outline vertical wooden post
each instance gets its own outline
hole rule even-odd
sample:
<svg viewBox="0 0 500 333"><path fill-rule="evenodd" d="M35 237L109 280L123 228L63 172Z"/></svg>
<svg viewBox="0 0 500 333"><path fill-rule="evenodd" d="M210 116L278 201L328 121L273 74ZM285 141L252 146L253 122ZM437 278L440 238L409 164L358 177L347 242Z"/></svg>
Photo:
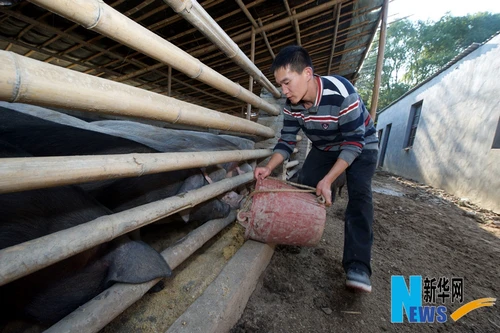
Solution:
<svg viewBox="0 0 500 333"><path fill-rule="evenodd" d="M255 28L252 27L251 42L251 54L250 59L252 63L254 63L255 53ZM249 103L247 106L247 115L246 119L250 120L251 118L252 105ZM253 80L254 80L252 76L249 76L249 91L252 92L253 90Z"/></svg>
<svg viewBox="0 0 500 333"><path fill-rule="evenodd" d="M296 32L297 43L300 47L302 45L301 43L301 39L300 28L298 22L298 20L295 20L293 21ZM292 15L296 15L296 10L294 9L290 12L292 12Z"/></svg>
<svg viewBox="0 0 500 333"><path fill-rule="evenodd" d="M168 66L168 96L171 97L171 91L172 75L172 67L170 66Z"/></svg>
<svg viewBox="0 0 500 333"><path fill-rule="evenodd" d="M300 29L298 22L299 21L295 19L294 21L293 19L293 25L296 33L297 45L301 46L301 42ZM289 16L291 17L292 16L296 15L296 11L295 9L291 10L289 4L287 0L284 0L284 4Z"/></svg>
<svg viewBox="0 0 500 333"><path fill-rule="evenodd" d="M342 3L340 3L335 6L336 11L334 11L336 18L334 33L332 44L331 52L328 63L327 71L326 75L330 75L331 67L337 38L339 22L340 15L341 11Z"/></svg>
<svg viewBox="0 0 500 333"><path fill-rule="evenodd" d="M276 56L268 40L266 32L262 32L260 33L264 40L266 46L270 54L273 59L274 60ZM262 20L259 18L257 19L258 27L262 28L263 26Z"/></svg>
<svg viewBox="0 0 500 333"><path fill-rule="evenodd" d="M375 120L378 103L382 69L383 68L384 56L386 38L387 26L387 21L389 1L388 0L384 0L382 11L382 17L380 30L379 45L376 67L375 79L374 80L374 85L371 104L370 115L375 122Z"/></svg>

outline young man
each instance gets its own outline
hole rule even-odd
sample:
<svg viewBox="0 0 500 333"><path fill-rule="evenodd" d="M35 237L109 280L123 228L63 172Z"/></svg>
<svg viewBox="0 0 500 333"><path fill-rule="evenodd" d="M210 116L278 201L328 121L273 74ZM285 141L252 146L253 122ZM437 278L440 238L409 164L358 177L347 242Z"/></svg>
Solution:
<svg viewBox="0 0 500 333"><path fill-rule="evenodd" d="M315 187L317 195L324 195L327 206L331 205L331 185L342 172L346 171L348 194L348 203L345 214L345 226L343 264L346 275L346 287L371 293L371 258L373 211L371 184L377 161L378 147L378 140L373 122L360 97L350 82L341 76L318 76L313 73L312 61L306 50L299 46L288 46L281 50L271 66L271 70L287 98L284 110L284 122L280 140L274 149L273 155L265 167L257 167L254 173L256 179L267 177L280 164L289 157L295 146L297 133L301 129L312 142L313 146L304 163L298 179L299 183Z"/></svg>

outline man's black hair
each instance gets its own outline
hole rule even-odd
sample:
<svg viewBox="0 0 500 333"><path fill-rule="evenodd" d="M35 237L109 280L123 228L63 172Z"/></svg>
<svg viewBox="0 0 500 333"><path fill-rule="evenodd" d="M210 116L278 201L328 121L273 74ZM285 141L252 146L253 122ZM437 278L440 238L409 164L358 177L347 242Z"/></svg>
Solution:
<svg viewBox="0 0 500 333"><path fill-rule="evenodd" d="M276 70L290 66L290 69L298 73L302 73L303 70L307 67L313 68L312 61L307 51L303 47L296 45L290 45L280 50L280 51L274 60L271 66L271 71L273 74Z"/></svg>

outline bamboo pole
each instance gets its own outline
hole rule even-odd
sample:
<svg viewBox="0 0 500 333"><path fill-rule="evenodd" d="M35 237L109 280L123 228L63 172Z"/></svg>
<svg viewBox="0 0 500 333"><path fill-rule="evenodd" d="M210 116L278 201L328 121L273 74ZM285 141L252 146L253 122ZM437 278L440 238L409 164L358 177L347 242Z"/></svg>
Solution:
<svg viewBox="0 0 500 333"><path fill-rule="evenodd" d="M376 113L378 105L379 93L381 79L381 75L383 66L385 46L387 27L387 21L389 1L388 0L384 0L383 8L381 13L382 17L380 31L379 46L376 67L376 71L375 75L373 92L370 110L370 115L375 122L376 117Z"/></svg>
<svg viewBox="0 0 500 333"><path fill-rule="evenodd" d="M268 137L274 137L274 130L259 124L212 110L116 82L69 70L53 65L20 56L11 52L0 51L0 99L9 102L17 102L62 108L152 119L181 124L211 128L235 132L239 132Z"/></svg>
<svg viewBox="0 0 500 333"><path fill-rule="evenodd" d="M255 30L256 29L252 28L251 43L251 60L253 64L255 57ZM251 112L252 108L251 104L248 104L247 107L247 115L246 119L249 120L251 119ZM249 78L249 90L252 91L253 91L253 78L251 75ZM278 97L282 95L278 92L279 96Z"/></svg>
<svg viewBox="0 0 500 333"><path fill-rule="evenodd" d="M64 36L58 33L57 35L44 42L41 46L44 47L50 45ZM62 54L66 54L74 51L85 46L78 42L78 44L62 52ZM97 57L106 53L101 51L85 59L85 62L88 62ZM100 35L93 38L88 41L89 44L93 44L102 39L106 37L101 35ZM63 32L65 33L69 33L74 30L80 26L79 24L75 24L70 27ZM120 0L122 1L117 1L109 5L112 7L115 7L124 2L126 0ZM106 50L110 51L122 45L118 44ZM44 61L49 62L56 59L51 57ZM128 17L132 12L128 11L123 14ZM130 55L130 58L134 57L134 55Z"/></svg>
<svg viewBox="0 0 500 333"><path fill-rule="evenodd" d="M132 48L137 50L186 74L191 78L196 79L219 90L248 103L273 115L279 115L278 107L274 106L203 64L197 59L139 24L128 18L100 0L29 0L31 2L80 24L84 27L102 34Z"/></svg>
<svg viewBox="0 0 500 333"><path fill-rule="evenodd" d="M303 37L315 36L318 32L324 31L331 28L331 26L318 30L318 26L324 25L324 20L319 18L325 14L320 14L318 15L314 15L302 20L305 24L311 20L315 20L321 22L315 24L309 25L304 30L302 34ZM339 29L337 39L349 33L347 31L362 27L368 24L374 24L368 21L362 21L366 23L356 24L352 25L345 29L340 30ZM340 17L345 17L351 15L359 14L361 15L366 12L380 8L380 6L370 8L364 7L355 11L348 12L342 13ZM272 36L282 32L289 28L283 28L274 31L267 36ZM351 19L346 19L339 22L339 26L348 23ZM282 43L278 42L277 46L285 45L287 42ZM327 39L328 35L322 38ZM310 33L304 33L308 31ZM221 73L225 73L222 70ZM351 39L351 37L348 38Z"/></svg>
<svg viewBox="0 0 500 333"><path fill-rule="evenodd" d="M111 80L121 82L123 81L151 71L154 71L159 74L167 77L167 74L159 70L161 68L165 66L162 62L152 66L147 66L143 63L139 61L135 61L142 69L136 71L131 73L113 78ZM196 90L202 93L213 97L218 100L232 104L236 101L224 98L218 95L215 95L208 93L204 90L199 89L192 87ZM210 7L217 3L212 1L210 4L206 4L206 7ZM137 52L129 56L130 59L141 53ZM183 82L174 78L172 78L175 82L183 84ZM212 107L210 108L214 108L220 111L224 111L219 107ZM194 29L190 29L191 33L196 30L195 27ZM87 61L93 57L95 57L95 55L85 60ZM169 72L171 71L171 66L168 66ZM114 69L117 70L122 66L119 66ZM124 15L128 16L126 12ZM171 20L175 22L175 19ZM142 57L147 57L146 55ZM191 87L193 86L185 85ZM119 46L120 44L116 44Z"/></svg>
<svg viewBox="0 0 500 333"><path fill-rule="evenodd" d="M324 24L322 20L321 22L316 24L310 25L306 28L304 28L301 35L305 38L306 37L314 36L318 33L331 28L329 27L318 30L317 27ZM365 26L374 23L367 21L363 23L352 25L347 28L338 31L337 40L344 36L348 35L351 30L364 27ZM357 14L361 15L366 12L380 8L381 6L375 7L364 7L355 11L344 13L340 15L341 18L352 14L352 15ZM229 62L222 59L218 60L220 61L211 64L211 66L220 65L224 65ZM339 44L336 45L339 46L344 45L347 41L352 40L357 38L352 36L344 40ZM314 19L318 19L318 16L313 16L303 20L304 24ZM283 29L277 30L269 34L269 36L276 35L284 30L289 29L287 28ZM260 58L258 63L262 63L269 62L270 58ZM226 75L231 71L231 69L228 69L220 71L221 74ZM349 18L339 22L339 26L340 26L349 22ZM263 50L259 51L256 51L256 54L260 54L266 52ZM277 46L286 45L287 42L283 43L278 43ZM365 32L358 35L361 36L364 34L369 34L372 32ZM307 44L310 45L315 44L311 42ZM328 37L324 37L323 39L328 39ZM314 41L318 41L315 38ZM378 26L378 22L376 25ZM309 33L305 33L309 31ZM237 79L233 77L235 80Z"/></svg>
<svg viewBox="0 0 500 333"><path fill-rule="evenodd" d="M298 45L302 45L301 40L301 36L299 24L297 19L295 19L294 22L294 24L296 32L296 36ZM296 11L294 8L292 11L292 15L296 15Z"/></svg>
<svg viewBox="0 0 500 333"><path fill-rule="evenodd" d="M378 27L382 19L382 15L380 15L373 29L372 34L369 40L368 45L368 46L361 56L359 63L357 67L359 69L358 71L358 75L360 74L359 73L363 67L368 55L370 51L375 38ZM359 76L358 76L354 78L354 85L357 80Z"/></svg>
<svg viewBox="0 0 500 333"><path fill-rule="evenodd" d="M169 97L173 97L177 94L187 94L191 92L196 91L219 101L223 101L229 104L240 103L236 100L235 100L217 95L211 93L206 90L203 90L185 82L172 76L169 81L184 87L183 89L179 87L175 90L174 94ZM136 86L136 87L141 88L146 85L153 83L153 84L157 84L167 79L167 85L169 79L168 74L158 71L158 73L165 77L155 81L151 82ZM207 102L207 98L203 98L202 102L198 97L197 105L202 105L202 103ZM165 90L164 86L160 86L155 88L155 90L159 90L159 92L164 92ZM212 104L214 109L221 111L220 104ZM114 81L119 81L117 80L111 79Z"/></svg>
<svg viewBox="0 0 500 333"><path fill-rule="evenodd" d="M188 91L197 91L206 95L214 98L220 101L223 101L230 105L236 103L237 101L222 97L211 93L206 90L203 90L174 77L171 78L173 82L189 89ZM176 89L177 94L178 93L183 93L184 88L180 88ZM217 110L221 110L220 106L219 104Z"/></svg>
<svg viewBox="0 0 500 333"><path fill-rule="evenodd" d="M260 33L264 40L264 42L273 60L274 60L276 56L271 46L267 36L266 32L262 32ZM257 21L258 27L262 27L263 25L261 18L258 18Z"/></svg>
<svg viewBox="0 0 500 333"><path fill-rule="evenodd" d="M172 94L171 93L172 76L172 67L170 66L168 66L168 77L167 90L167 94L170 98Z"/></svg>
<svg viewBox="0 0 500 333"><path fill-rule="evenodd" d="M0 286L91 248L102 243L110 241L119 236L198 204L253 180L253 173L249 172L239 176L225 179L192 191L140 206L114 214L102 216L89 222L67 229L63 230L26 242L0 250Z"/></svg>
<svg viewBox="0 0 500 333"><path fill-rule="evenodd" d="M167 25L166 23L171 24L176 21L181 17L179 16L171 18L158 22L159 26L157 23L146 27L150 30L154 31L162 28ZM191 34L196 31L196 27L185 31L169 38L171 42L177 39L186 35ZM225 19L233 15L239 11L237 10L226 14L216 18L216 21L220 21ZM266 0L259 0L251 3L246 6L251 7L258 5ZM208 8L217 3L215 2L212 2L204 4L204 8ZM92 57L97 57L102 55L102 53L98 53L92 56L85 61L90 61ZM128 57L130 58L135 58L141 52L136 52ZM108 49L111 50L122 45L118 44ZM135 19L136 22L139 22L139 19ZM156 67L157 68L163 67L165 65ZM121 82L124 79L119 78ZM180 47L183 45L176 44ZM188 42L193 42L193 39ZM135 74L140 76L140 73ZM116 7L113 4L112 7ZM105 36L99 36L103 38ZM120 66L116 68L117 70Z"/></svg>
<svg viewBox="0 0 500 333"><path fill-rule="evenodd" d="M293 25L296 33L297 45L301 45L300 29L299 27L298 20L294 19L296 20L293 20ZM283 0L286 10L289 16L296 15L296 12L294 8L292 13L292 11L290 8L287 0Z"/></svg>
<svg viewBox="0 0 500 333"><path fill-rule="evenodd" d="M279 98L280 94L278 90L243 52L238 46L213 19L196 0L190 0L186 1L180 0L162 0L166 3L177 13L187 20L209 39L213 43L219 47L221 51L225 53L227 57L243 69L258 82L270 92L275 98Z"/></svg>
<svg viewBox="0 0 500 333"><path fill-rule="evenodd" d="M44 332L49 333L57 333L61 332L72 333L84 333L97 332L103 328L110 322L143 296L148 290L161 280L160 278L141 284L133 284L117 283L74 311ZM205 243L217 234L224 228L235 220L236 213L233 210L227 218L209 221L190 233L179 242L161 252L161 254L167 262L172 270L176 268L197 250Z"/></svg>
<svg viewBox="0 0 500 333"><path fill-rule="evenodd" d="M190 168L206 167L214 164L263 158L271 155L273 151L267 149L245 150L196 152L162 153L126 154L79 156L45 157L13 158L0 158L0 194L5 193L51 187L109 179L131 177Z"/></svg>
<svg viewBox="0 0 500 333"><path fill-rule="evenodd" d="M317 30L316 27L318 26L325 25L325 22L332 21L334 20L330 19L325 20L321 17L326 16L325 12L321 12L305 17L300 20L305 24L311 21L317 21L318 23L309 25L302 30L312 32L306 36L310 36L317 34L318 31L323 31L326 29ZM381 6L372 7L368 6L364 6L352 11L347 11L341 14L341 18L347 17L341 21L340 24L341 25L348 23L353 19L353 16L357 16L364 15L372 11L380 8ZM276 35L280 33L289 28L285 27L268 34L266 35L271 36ZM198 52L198 50L206 47L203 45L189 50L190 53L194 52ZM276 14L278 15L272 15L271 18L276 20L281 13ZM354 24L347 29L353 29L357 26L360 26L360 24ZM326 28L327 29L332 29L333 23ZM232 38L239 38L239 35L237 35ZM302 37L305 37L305 34L301 33ZM278 42L281 40L279 39L274 42ZM370 23L370 21L362 21L366 22ZM244 31L239 33L245 33ZM245 45L245 42L241 45ZM296 6L297 9L299 6ZM288 37L284 37L285 39Z"/></svg>
<svg viewBox="0 0 500 333"><path fill-rule="evenodd" d="M61 30L54 26L40 22L30 17L21 14L21 11L14 11L10 9L2 9L7 15L30 24L35 24L36 26L44 31L56 34L64 38L74 41L83 45L83 47L87 47L92 50L100 51L107 55L111 58L116 58L122 61L127 61L124 57L118 54L111 52L108 50L97 45L92 45L87 41L76 36ZM44 42L40 47L42 48L46 46ZM22 1L26 3L28 1Z"/></svg>
<svg viewBox="0 0 500 333"><path fill-rule="evenodd" d="M117 74L113 71L103 67L97 66L92 65L75 59L63 56L55 56L58 60L62 60L60 63L66 62L70 64L77 64L85 68L90 68L94 70L99 73L105 73L109 75L115 75ZM54 56L53 53L43 49L38 46L34 46L2 35L0 35L0 40L12 43L14 45L19 46L36 51L38 53L43 55ZM5 51L9 51L7 48Z"/></svg>
<svg viewBox="0 0 500 333"><path fill-rule="evenodd" d="M281 27L286 25L294 20L299 20L322 12L331 8L336 4L345 0L333 0L322 4L315 7L301 12L295 15L290 16L265 25L256 29L256 33L266 32L273 29ZM192 52L190 53L196 57L216 50L216 46L211 46L205 47ZM234 42L238 42L249 38L251 34L251 30L231 38Z"/></svg>
<svg viewBox="0 0 500 333"><path fill-rule="evenodd" d="M114 80L121 81L135 76L140 75L151 70L159 69L165 65L161 64L156 64L129 74ZM262 29L263 25L259 17L258 22L258 26L254 25L255 20L253 19L251 15L246 8L247 7L253 5L254 3L249 4L246 6L239 0L235 1L240 5L240 8L244 11L248 18L252 23L255 28L261 27ZM378 8L380 8L380 6L376 7L364 7L360 8L355 11L346 12L340 16L342 17L347 16L353 14L362 14L365 12L369 12ZM318 25L322 25L324 23L320 23L308 27L303 31L307 31L311 30L311 33L307 34L301 34L305 37L311 36L318 33L318 30L314 28ZM366 24L359 24L351 26L347 29L340 30L339 33L338 38L348 33L345 31L357 28L366 25ZM265 43L268 49L271 54L271 59L276 58L267 40L267 35L265 32L261 32L261 34L264 38ZM220 63L212 63L211 66L220 65L225 64L230 62L222 59ZM315 16L312 16L302 21L305 23L315 18ZM225 75L232 70L228 69L219 72L224 75ZM339 23L340 25L344 24L350 20L346 19ZM260 62L269 62L269 59L261 59ZM268 35L275 35L277 31L276 31ZM216 57L216 54L213 54L211 57ZM210 57L205 57L205 60L209 59ZM198 51L190 51L191 53ZM261 53L265 51L263 51L256 53ZM281 44L277 45L281 47ZM345 32L343 34L340 32ZM239 77L234 79L239 79Z"/></svg>
<svg viewBox="0 0 500 333"><path fill-rule="evenodd" d="M191 34L197 30L196 28L191 28L175 35L171 37L169 37L169 41L173 42L173 41L185 36ZM222 21L228 18L230 18L236 14L239 14L239 11L240 10L236 9L232 11L225 13L224 14L220 16L215 18L215 21L218 22ZM255 6L261 3L267 1L265 0L259 0L248 4L247 6L250 8ZM201 5L205 8L205 9L212 5L213 2L207 1L206 2ZM175 44L181 47L187 43L185 41L184 44Z"/></svg>
<svg viewBox="0 0 500 333"><path fill-rule="evenodd" d="M331 71L331 67L336 45L340 16L342 5L342 3L340 3L336 6L335 10L336 14L334 33L332 43L330 56L328 62L327 71L327 75L330 75Z"/></svg>
<svg viewBox="0 0 500 333"><path fill-rule="evenodd" d="M254 29L256 29L262 26L262 23L259 18L259 22L257 25L257 23L249 11L247 7L242 1L243 0L236 0L236 2L245 15L251 23ZM260 34L264 40L266 46L273 59L275 58L274 52L273 51L268 40L267 36L265 32L260 32Z"/></svg>

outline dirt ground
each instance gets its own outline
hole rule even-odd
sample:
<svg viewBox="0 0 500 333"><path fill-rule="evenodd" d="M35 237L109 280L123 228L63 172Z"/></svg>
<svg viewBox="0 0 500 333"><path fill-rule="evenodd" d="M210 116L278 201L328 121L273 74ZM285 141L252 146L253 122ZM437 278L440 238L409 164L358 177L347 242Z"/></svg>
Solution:
<svg viewBox="0 0 500 333"><path fill-rule="evenodd" d="M230 333L256 333L351 332L500 332L500 305L476 309L455 322L448 316L462 305L475 299L500 296L500 216L436 189L393 176L383 172L377 172L373 181L375 215L372 260L372 294L353 293L345 289L345 276L341 264L343 244L343 215L347 202L345 193L327 211L327 222L322 241L317 247L278 246L271 261L249 301L241 318ZM463 304L446 299L448 321L443 324L408 324L391 324L391 275L404 275L408 284L408 275L420 275L424 278L463 277ZM444 305L439 299L436 305Z"/></svg>

